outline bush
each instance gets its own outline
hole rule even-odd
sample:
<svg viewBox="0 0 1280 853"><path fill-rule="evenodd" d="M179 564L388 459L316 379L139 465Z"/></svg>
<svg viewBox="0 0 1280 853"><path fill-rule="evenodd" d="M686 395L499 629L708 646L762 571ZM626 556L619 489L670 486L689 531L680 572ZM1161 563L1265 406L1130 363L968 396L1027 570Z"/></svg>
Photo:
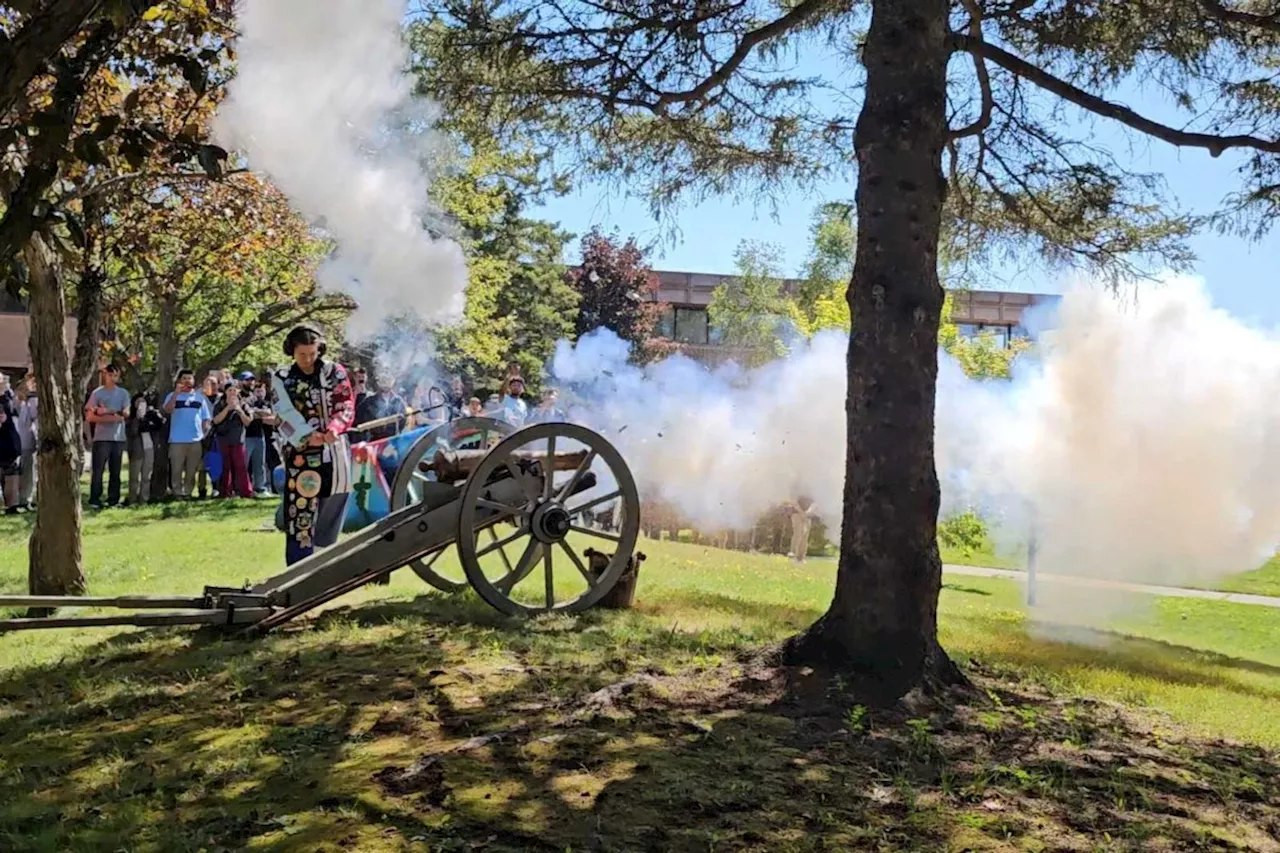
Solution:
<svg viewBox="0 0 1280 853"><path fill-rule="evenodd" d="M982 518L972 511L968 511L947 519L940 520L938 524L938 539L946 547L956 549L968 556L982 548L987 538L988 528Z"/></svg>

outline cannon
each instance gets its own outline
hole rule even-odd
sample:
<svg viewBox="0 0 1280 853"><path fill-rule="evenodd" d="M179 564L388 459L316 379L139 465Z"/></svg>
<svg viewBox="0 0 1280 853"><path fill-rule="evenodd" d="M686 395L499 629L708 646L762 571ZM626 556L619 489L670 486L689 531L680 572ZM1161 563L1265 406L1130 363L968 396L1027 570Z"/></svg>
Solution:
<svg viewBox="0 0 1280 853"><path fill-rule="evenodd" d="M379 441L357 443L352 446L350 481L353 485L343 528L345 533L358 532L379 521L392 511L422 501L421 483L438 480L435 472L428 464L440 453L489 450L516 429L506 422L485 417L468 417L426 427L419 427ZM427 558L410 561L409 566L422 580L442 592L455 593L468 588L469 584L456 570L451 576L435 566L438 559L448 549L441 549ZM273 473L278 492L284 492L284 469L278 466ZM284 530L284 510L282 505L276 512L276 528ZM370 428L367 423L357 428Z"/></svg>
<svg viewBox="0 0 1280 853"><path fill-rule="evenodd" d="M599 434L573 423L543 423L517 430L494 428L500 434L492 446L455 440L458 434L476 427L464 419L440 426L446 433L418 436L395 466L388 510L355 533L262 582L237 588L208 586L199 596L126 596L111 598L0 595L0 607L87 607L156 612L0 619L0 632L78 626L224 625L258 635L408 565L435 586L454 591L468 586L497 611L515 616L586 610L606 596L629 567L639 532L639 504L635 480L619 452ZM445 577L431 568L439 555L452 546L457 548L463 581ZM615 531L595 530L582 522L586 513L613 505L619 522ZM583 544L607 541L607 559Z"/></svg>

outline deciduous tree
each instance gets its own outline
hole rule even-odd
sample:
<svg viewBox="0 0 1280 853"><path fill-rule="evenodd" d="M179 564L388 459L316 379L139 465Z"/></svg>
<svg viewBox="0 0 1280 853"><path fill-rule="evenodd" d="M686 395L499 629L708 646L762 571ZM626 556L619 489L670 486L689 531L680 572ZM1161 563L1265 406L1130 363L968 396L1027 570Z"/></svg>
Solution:
<svg viewBox="0 0 1280 853"><path fill-rule="evenodd" d="M21 261L24 273L9 280L24 283L31 314L31 351L41 397L39 463L42 506L31 535L31 592L74 595L86 587L80 561L79 432L81 401L62 340L67 304L65 276L89 268L82 253L86 248L85 213L103 193L160 174L221 176L226 153L205 143L183 117L195 118L210 107L210 80L226 68L230 58L224 48L229 3L220 8L205 0L165 3L130 0L87 2L0 5L0 28L5 36L0 54L0 183L4 206L0 216L0 265ZM87 278L83 304L89 336L101 329L92 278ZM82 348L80 362L88 362L92 345ZM170 120L157 122L158 111Z"/></svg>
<svg viewBox="0 0 1280 853"><path fill-rule="evenodd" d="M778 245L743 240L735 252L736 274L717 287L708 306L708 320L720 342L741 351L740 360L746 362L745 366L755 366L785 354L787 350L785 339L792 328L794 305L784 291L783 254Z"/></svg>
<svg viewBox="0 0 1280 853"><path fill-rule="evenodd" d="M566 273L569 282L579 294L580 302L574 336L580 336L598 328L607 328L632 345L633 357L648 362L658 347L654 337L655 328L667 306L657 301L658 281L645 258L645 253L632 237L620 244L617 235L607 236L596 228L582 238L580 245L581 262Z"/></svg>

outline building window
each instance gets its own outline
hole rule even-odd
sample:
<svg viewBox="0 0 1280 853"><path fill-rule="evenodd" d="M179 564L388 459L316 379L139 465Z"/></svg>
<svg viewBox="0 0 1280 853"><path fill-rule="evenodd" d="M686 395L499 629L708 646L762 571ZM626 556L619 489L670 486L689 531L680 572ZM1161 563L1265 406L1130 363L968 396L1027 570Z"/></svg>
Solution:
<svg viewBox="0 0 1280 853"><path fill-rule="evenodd" d="M1008 348L1011 337L1011 327L1006 325L977 323L959 323L957 328L961 337L975 339L985 335L991 336L994 342L1002 348Z"/></svg>
<svg viewBox="0 0 1280 853"><path fill-rule="evenodd" d="M675 339L675 309L669 305L665 307L659 318L655 330L656 336L662 338L671 339Z"/></svg>
<svg viewBox="0 0 1280 853"><path fill-rule="evenodd" d="M704 308L694 308L676 307L674 311L674 330L673 339L682 343L699 344L709 344L709 326L707 312Z"/></svg>

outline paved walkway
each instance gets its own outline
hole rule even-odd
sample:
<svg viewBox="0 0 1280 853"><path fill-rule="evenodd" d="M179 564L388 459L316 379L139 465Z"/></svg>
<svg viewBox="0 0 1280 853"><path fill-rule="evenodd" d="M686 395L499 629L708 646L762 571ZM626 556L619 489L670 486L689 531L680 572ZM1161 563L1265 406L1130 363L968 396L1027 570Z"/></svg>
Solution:
<svg viewBox="0 0 1280 853"><path fill-rule="evenodd" d="M1276 597L1162 586L1139 584L1063 575L1036 573L1037 584L1058 584L1125 591L1165 597L1177 597L1230 602L1280 608L1280 597ZM944 573L1010 579L1025 583L1028 574L1023 571L944 564Z"/></svg>

